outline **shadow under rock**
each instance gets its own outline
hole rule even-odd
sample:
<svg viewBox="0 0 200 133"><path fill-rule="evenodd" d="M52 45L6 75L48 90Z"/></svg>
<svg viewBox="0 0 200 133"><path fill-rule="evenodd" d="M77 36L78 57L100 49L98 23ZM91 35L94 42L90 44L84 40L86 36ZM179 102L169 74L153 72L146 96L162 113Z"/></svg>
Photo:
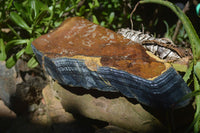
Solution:
<svg viewBox="0 0 200 133"><path fill-rule="evenodd" d="M127 100L133 104L138 104L137 100L136 100L133 98L128 98L124 96L124 95L119 92L112 92L104 91L100 91L96 89L86 89L82 87L72 87L65 85L60 85L64 88L72 93L76 95L83 96L81 95L89 94L94 97L96 98L100 97L104 97L108 99L113 99L121 97L125 97Z"/></svg>
<svg viewBox="0 0 200 133"><path fill-rule="evenodd" d="M92 124L85 121L81 121L77 120L73 122L65 123L54 123L50 125L44 125L30 122L30 120L26 117L19 117L15 119L8 118L4 117L0 117L0 132L3 133L94 133L95 131L95 126L92 125Z"/></svg>

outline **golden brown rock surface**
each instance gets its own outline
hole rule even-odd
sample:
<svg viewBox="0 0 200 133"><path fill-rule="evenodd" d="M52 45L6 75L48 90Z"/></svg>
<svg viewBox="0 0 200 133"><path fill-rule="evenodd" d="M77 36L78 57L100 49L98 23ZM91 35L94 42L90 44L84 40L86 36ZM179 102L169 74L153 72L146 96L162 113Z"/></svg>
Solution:
<svg viewBox="0 0 200 133"><path fill-rule="evenodd" d="M46 56L52 58L66 57L69 58L81 59L85 60L85 63L88 68L93 71L97 70L100 66L106 66L125 71L143 78L153 78L158 76L167 69L165 64L149 56L141 45L133 42L128 39L126 39L122 36L110 30L95 24L87 20L80 17L74 17L68 19L64 21L62 25L52 32L42 36L32 42L35 47L38 50Z"/></svg>

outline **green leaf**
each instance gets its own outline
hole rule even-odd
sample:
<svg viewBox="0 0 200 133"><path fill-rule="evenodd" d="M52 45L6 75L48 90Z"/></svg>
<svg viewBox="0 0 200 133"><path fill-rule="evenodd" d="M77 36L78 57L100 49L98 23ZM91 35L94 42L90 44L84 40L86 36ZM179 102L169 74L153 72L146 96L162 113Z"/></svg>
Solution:
<svg viewBox="0 0 200 133"><path fill-rule="evenodd" d="M12 40L7 43L5 49L7 53L10 49L11 48L17 45L20 45L27 44L28 40L26 39L19 39L15 40Z"/></svg>
<svg viewBox="0 0 200 133"><path fill-rule="evenodd" d="M184 81L187 82L190 77L191 74L193 69L193 62L191 62L188 69L187 70L184 76L183 77Z"/></svg>
<svg viewBox="0 0 200 133"><path fill-rule="evenodd" d="M8 23L7 25L10 29L15 35L17 38L21 39L20 35L13 29L15 28L12 28Z"/></svg>
<svg viewBox="0 0 200 133"><path fill-rule="evenodd" d="M11 12L10 15L11 18L17 25L26 30L30 33L31 33L31 29L21 17L15 12Z"/></svg>
<svg viewBox="0 0 200 133"><path fill-rule="evenodd" d="M29 68L33 68L37 66L38 64L38 63L34 56L28 61L28 63L27 64Z"/></svg>
<svg viewBox="0 0 200 133"><path fill-rule="evenodd" d="M88 4L91 10L94 6L91 2L89 3Z"/></svg>
<svg viewBox="0 0 200 133"><path fill-rule="evenodd" d="M105 25L105 21L101 21L100 25L103 27L105 27L106 23Z"/></svg>
<svg viewBox="0 0 200 133"><path fill-rule="evenodd" d="M186 100L192 98L196 96L199 96L200 94L200 90L196 90L184 96L180 99L178 101L176 104L178 104L178 103Z"/></svg>
<svg viewBox="0 0 200 133"><path fill-rule="evenodd" d="M32 12L34 12L34 14L33 18L36 18L37 14L38 15L40 8L38 4L37 5L38 1L36 0L29 0L29 6L31 7L30 10L32 11L30 11L32 15Z"/></svg>
<svg viewBox="0 0 200 133"><path fill-rule="evenodd" d="M194 72L199 80L200 80L200 62L196 62L198 63L194 66Z"/></svg>
<svg viewBox="0 0 200 133"><path fill-rule="evenodd" d="M42 10L36 17L36 18L33 23L35 27L46 15L47 15L48 11L49 10Z"/></svg>
<svg viewBox="0 0 200 133"><path fill-rule="evenodd" d="M188 65L187 64L183 64L177 63L172 62L171 64L176 71L182 72L186 72L188 68Z"/></svg>
<svg viewBox="0 0 200 133"><path fill-rule="evenodd" d="M171 40L171 38L169 34L169 26L167 22L165 21L163 21L166 27L166 32L164 36L166 37L164 38L170 38Z"/></svg>
<svg viewBox="0 0 200 133"><path fill-rule="evenodd" d="M115 15L114 11L113 13L112 11L109 16L109 20L108 23L111 24L113 22Z"/></svg>
<svg viewBox="0 0 200 133"><path fill-rule="evenodd" d="M0 60L3 61L7 58L7 56L5 50L5 45L2 38L1 40L0 38Z"/></svg>
<svg viewBox="0 0 200 133"><path fill-rule="evenodd" d="M98 24L99 24L99 23L95 15L92 15L93 21L93 23Z"/></svg>
<svg viewBox="0 0 200 133"><path fill-rule="evenodd" d="M24 55L25 49L23 49L21 50L15 55L10 57L6 62L6 66L7 68L11 68L15 65L17 61L20 57L23 53Z"/></svg>
<svg viewBox="0 0 200 133"><path fill-rule="evenodd" d="M78 17L79 16L83 16L83 15L86 11L86 6L84 5L80 7L79 12L77 12Z"/></svg>
<svg viewBox="0 0 200 133"><path fill-rule="evenodd" d="M7 10L10 8L13 2L13 0L10 0L8 6L7 5Z"/></svg>
<svg viewBox="0 0 200 133"><path fill-rule="evenodd" d="M94 0L94 5L95 7L99 7L100 4L99 4L98 0Z"/></svg>
<svg viewBox="0 0 200 133"><path fill-rule="evenodd" d="M27 45L25 49L25 53L28 54L33 54L33 53L32 49L31 44L34 39L32 37L27 43Z"/></svg>
<svg viewBox="0 0 200 133"><path fill-rule="evenodd" d="M195 120L197 118L199 113L200 113L200 96L199 95L195 97L196 107L196 111L194 117ZM194 76L194 87L195 91L199 91L200 90L200 86L197 78L195 74ZM199 127L200 129L199 125L200 127L199 123L200 125L200 120L199 117L194 125L194 131L195 133L199 132Z"/></svg>
<svg viewBox="0 0 200 133"><path fill-rule="evenodd" d="M17 10L19 13L23 13L26 12L24 8L22 3L14 2L13 1L14 6Z"/></svg>

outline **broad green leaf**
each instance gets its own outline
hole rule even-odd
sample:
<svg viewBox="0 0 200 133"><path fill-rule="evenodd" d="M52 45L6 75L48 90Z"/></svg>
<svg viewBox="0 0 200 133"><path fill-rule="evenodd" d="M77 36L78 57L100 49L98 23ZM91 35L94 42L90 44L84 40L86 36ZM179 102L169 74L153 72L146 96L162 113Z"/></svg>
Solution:
<svg viewBox="0 0 200 133"><path fill-rule="evenodd" d="M187 82L190 77L191 74L193 69L193 62L191 62L188 69L187 70L184 76L183 77L184 81Z"/></svg>
<svg viewBox="0 0 200 133"><path fill-rule="evenodd" d="M99 24L99 23L95 15L92 15L93 21L93 23L98 24Z"/></svg>
<svg viewBox="0 0 200 133"><path fill-rule="evenodd" d="M33 40L33 38L31 38L27 43L27 45L25 49L25 53L28 54L33 54L32 47L31 49L31 44Z"/></svg>
<svg viewBox="0 0 200 133"><path fill-rule="evenodd" d="M26 49L24 49L20 50L16 55L10 57L6 62L6 66L7 68L11 68L15 65L17 61L20 57L20 56L24 54L25 50Z"/></svg>
<svg viewBox="0 0 200 133"><path fill-rule="evenodd" d="M5 50L5 45L2 38L1 40L0 38L0 60L3 61L7 58L7 56Z"/></svg>
<svg viewBox="0 0 200 133"><path fill-rule="evenodd" d="M17 25L26 30L30 33L31 33L31 29L21 17L15 12L11 12L10 15L11 18Z"/></svg>
<svg viewBox="0 0 200 133"><path fill-rule="evenodd" d="M199 80L200 80L200 62L196 62L198 63L194 66L194 72Z"/></svg>
<svg viewBox="0 0 200 133"><path fill-rule="evenodd" d="M113 13L112 11L109 16L109 20L108 23L111 24L113 22L115 15L114 11Z"/></svg>
<svg viewBox="0 0 200 133"><path fill-rule="evenodd" d="M37 66L38 64L38 63L34 56L28 61L28 63L27 64L29 68L33 68Z"/></svg>

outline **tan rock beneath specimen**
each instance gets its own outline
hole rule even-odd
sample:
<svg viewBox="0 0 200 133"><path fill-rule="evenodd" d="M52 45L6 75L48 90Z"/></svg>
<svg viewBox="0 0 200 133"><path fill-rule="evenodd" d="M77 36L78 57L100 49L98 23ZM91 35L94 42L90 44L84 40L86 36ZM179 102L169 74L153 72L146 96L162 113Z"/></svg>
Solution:
<svg viewBox="0 0 200 133"><path fill-rule="evenodd" d="M12 118L16 118L16 114L12 111L4 104L2 100L0 100L0 117L7 117Z"/></svg>
<svg viewBox="0 0 200 133"><path fill-rule="evenodd" d="M60 99L62 104L65 109L65 110L70 112L75 111L86 117L93 119L95 119L105 121L113 125L117 126L134 131L141 132L154 132L158 131L163 130L165 129L163 125L153 116L151 114L144 110L140 104L133 104L129 102L126 98L122 97L112 99L108 99L104 97L100 97L96 98L88 94L82 95L83 96L76 95L62 87L59 84L55 83L50 87L50 85L46 87L43 91L43 93L44 97L48 97L48 93L53 91L58 93L54 96L54 100L56 97ZM46 100L50 102L53 97L51 95L51 97ZM62 117L59 115L54 113L54 117L55 115Z"/></svg>
<svg viewBox="0 0 200 133"><path fill-rule="evenodd" d="M44 100L45 103L44 103L46 107L45 106L46 111L44 115L38 116L37 116L32 120L36 123L45 124L60 123L69 122L73 122L74 120L73 116L69 113L64 110L62 105L61 104L59 99L55 96L55 92L54 91L51 87L47 86L43 89L43 91L42 92Z"/></svg>

